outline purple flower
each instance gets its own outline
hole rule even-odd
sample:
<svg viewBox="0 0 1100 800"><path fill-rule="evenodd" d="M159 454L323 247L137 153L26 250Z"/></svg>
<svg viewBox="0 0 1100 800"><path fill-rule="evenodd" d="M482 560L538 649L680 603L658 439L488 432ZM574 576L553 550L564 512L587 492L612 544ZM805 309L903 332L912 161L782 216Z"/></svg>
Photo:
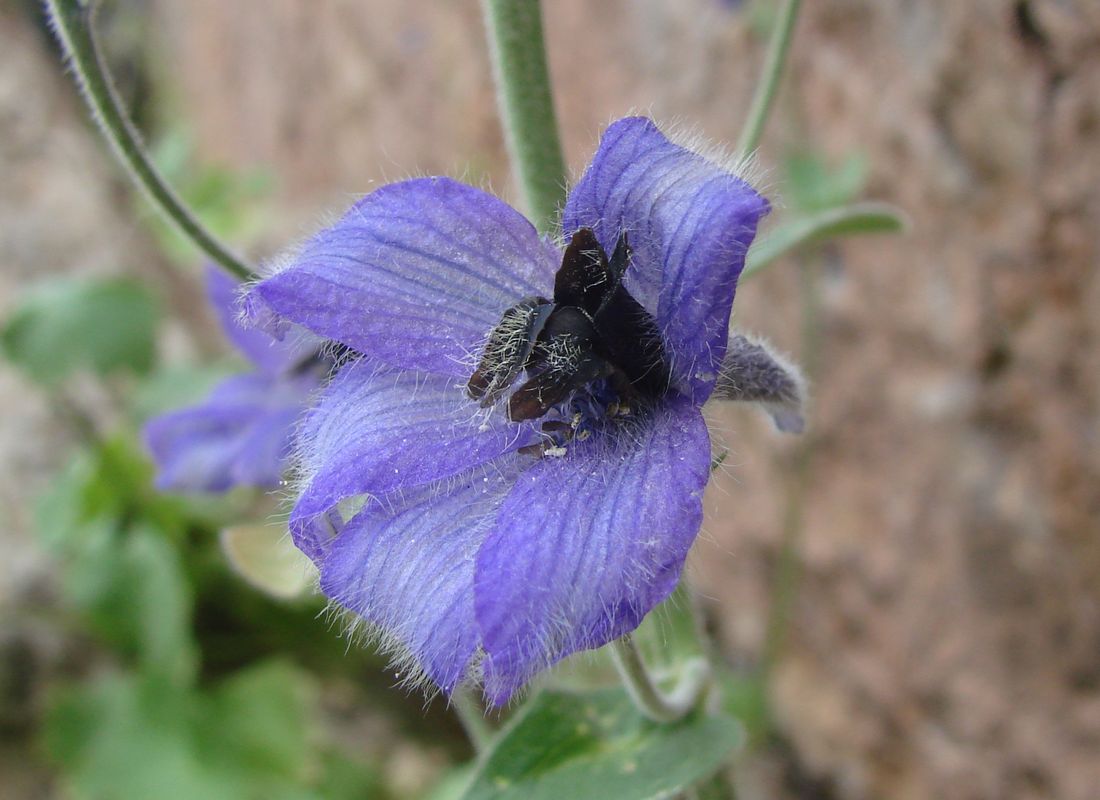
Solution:
<svg viewBox="0 0 1100 800"><path fill-rule="evenodd" d="M238 284L212 266L207 273L207 293L227 337L254 366L254 371L224 379L202 404L155 417L145 426L145 440L157 467L156 485L158 489L186 492L220 492L239 485L272 489L279 484L290 450L293 427L310 397L330 370L332 361L319 355L319 340L306 334L277 341L263 331L242 327L234 317Z"/></svg>
<svg viewBox="0 0 1100 800"><path fill-rule="evenodd" d="M302 491L290 518L294 540L319 566L324 594L370 624L408 665L448 693L464 680L481 680L489 699L501 704L546 666L577 650L597 647L632 630L675 586L702 519L701 499L710 471L711 445L700 408L714 389L726 349L732 299L744 257L769 204L744 181L712 161L671 142L646 118L626 118L610 126L591 165L570 194L563 213L564 249L546 242L517 211L480 190L440 177L388 184L357 202L338 223L314 236L287 266L256 285L246 301L253 319L294 323L363 355L340 372L304 419L299 438Z"/></svg>

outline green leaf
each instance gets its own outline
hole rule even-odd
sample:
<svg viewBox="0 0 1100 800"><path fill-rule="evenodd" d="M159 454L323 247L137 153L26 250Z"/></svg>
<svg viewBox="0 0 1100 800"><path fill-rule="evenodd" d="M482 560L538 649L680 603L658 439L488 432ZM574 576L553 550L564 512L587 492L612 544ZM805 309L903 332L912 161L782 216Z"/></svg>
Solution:
<svg viewBox="0 0 1100 800"><path fill-rule="evenodd" d="M64 556L74 538L79 538L79 533L88 521L86 490L96 471L96 461L91 451L81 451L72 457L69 462L51 481L43 493L35 500L34 507L35 530L42 544L54 554Z"/></svg>
<svg viewBox="0 0 1100 800"><path fill-rule="evenodd" d="M200 501L157 493L152 486L152 468L146 455L140 451L132 433L124 431L119 435L76 453L67 467L58 474L35 504L36 529L43 544L58 556L71 556L84 537L84 524L93 522L118 526L140 520L147 522L165 536L177 540L191 524L224 519L225 501L221 498Z"/></svg>
<svg viewBox="0 0 1100 800"><path fill-rule="evenodd" d="M191 692L155 676L110 676L93 683L56 693L46 717L42 738L46 751L76 790L75 796L116 800L196 800L231 800L242 796L236 781L207 767L193 743L194 696Z"/></svg>
<svg viewBox="0 0 1100 800"><path fill-rule="evenodd" d="M318 689L310 673L284 660L267 660L237 672L203 697L201 718L195 730L199 758L211 769L235 776L242 786L237 796L282 800L369 800L383 795L381 777L367 764L353 760L325 746L315 712L318 705Z"/></svg>
<svg viewBox="0 0 1100 800"><path fill-rule="evenodd" d="M78 796L116 800L236 800L240 798L269 798L273 800L361 800L382 796L379 774L369 766L321 749L315 717L316 693L308 674L287 663L270 661L242 670L208 692L178 685L156 674L105 675L92 682L53 692L41 734L45 751Z"/></svg>
<svg viewBox="0 0 1100 800"><path fill-rule="evenodd" d="M137 373L148 372L154 361L154 334L158 314L153 300L140 284L124 278L94 280L69 278L51 281L29 292L0 329L0 344L6 356L35 380L48 385L56 383L77 369L90 369L102 375L122 368Z"/></svg>
<svg viewBox="0 0 1100 800"><path fill-rule="evenodd" d="M790 155L783 161L787 180L783 196L790 207L799 212L817 212L853 202L863 191L869 168L867 158L861 153L852 153L837 167L832 167L819 155L813 152L803 152Z"/></svg>
<svg viewBox="0 0 1100 800"><path fill-rule="evenodd" d="M620 688L584 693L545 691L519 712L515 720L502 732L480 767L463 800L495 799L554 800L565 797L635 800L667 797L715 773L743 740L739 724L728 716L698 714L673 725L658 725L643 718Z"/></svg>
<svg viewBox="0 0 1100 800"><path fill-rule="evenodd" d="M904 213L895 207L885 203L875 202L865 202L824 211L778 225L753 245L748 254L742 279L755 274L783 255L800 247L828 238L849 235L876 233L894 233L903 231L907 225Z"/></svg>
<svg viewBox="0 0 1100 800"><path fill-rule="evenodd" d="M289 600L303 595L316 582L316 571L311 561L295 547L285 527L267 521L230 527L223 530L220 539L222 550L232 568L250 585L278 599Z"/></svg>
<svg viewBox="0 0 1100 800"><path fill-rule="evenodd" d="M39 499L35 508L38 536L62 564L61 583L66 602L78 612L92 632L123 656L146 669L185 685L193 677L196 654L190 628L192 596L179 551L169 537L184 522L169 501L147 491L148 469L127 438L120 438L79 453Z"/></svg>
<svg viewBox="0 0 1100 800"><path fill-rule="evenodd" d="M151 492L152 468L148 459L131 436L121 434L96 444L93 453L95 460L93 469L84 488L84 507L87 517L127 518L148 517L167 531L172 527L174 513L170 513L171 502Z"/></svg>
<svg viewBox="0 0 1100 800"><path fill-rule="evenodd" d="M187 685L193 677L196 664L195 646L191 634L191 590L185 578L176 549L156 531L143 525L124 532L100 519L83 524L80 537L74 541L70 559L64 570L63 585L67 599L84 612L92 629L121 654L139 664L148 672L162 675L181 685Z"/></svg>
<svg viewBox="0 0 1100 800"><path fill-rule="evenodd" d="M279 661L269 661L239 672L216 689L207 700L205 717L198 730L200 747L206 760L229 763L235 769L266 776L276 783L301 783L307 778L311 763L311 739L316 738L312 729L311 709L316 699L315 687L305 672L291 664Z"/></svg>

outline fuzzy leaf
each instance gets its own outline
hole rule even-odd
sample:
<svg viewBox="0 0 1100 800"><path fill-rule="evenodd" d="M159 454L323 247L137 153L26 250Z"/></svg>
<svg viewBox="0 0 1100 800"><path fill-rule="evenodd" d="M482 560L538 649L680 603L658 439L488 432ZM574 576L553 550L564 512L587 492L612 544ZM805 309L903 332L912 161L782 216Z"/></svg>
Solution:
<svg viewBox="0 0 1100 800"><path fill-rule="evenodd" d="M647 798L665 798L715 773L743 740L740 725L728 716L698 714L674 725L658 725L643 718L620 689L611 689L584 693L546 691L536 697L501 734L482 764L462 800L519 800L549 800L566 797L636 800Z"/></svg>

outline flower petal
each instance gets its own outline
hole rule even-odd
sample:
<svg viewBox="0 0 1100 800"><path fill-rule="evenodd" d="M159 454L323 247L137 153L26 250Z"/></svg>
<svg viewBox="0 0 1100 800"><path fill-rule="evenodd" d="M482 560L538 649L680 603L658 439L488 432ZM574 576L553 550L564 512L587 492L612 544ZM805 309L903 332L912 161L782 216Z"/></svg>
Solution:
<svg viewBox="0 0 1100 800"><path fill-rule="evenodd" d="M500 509L497 525L478 553L475 581L475 608L487 657L483 663L487 696L501 704L538 671L576 650L597 647L637 627L644 615L674 589L684 560L702 521L701 496L709 474L710 448L706 426L699 411L683 400L660 410L638 429L621 428L614 440L605 434L571 446L565 458L545 458L522 475Z"/></svg>
<svg viewBox="0 0 1100 800"><path fill-rule="evenodd" d="M230 467L230 475L234 485L274 488L280 484L292 447L294 424L304 410L301 404L270 409L255 419L249 431L241 437L236 455Z"/></svg>
<svg viewBox="0 0 1100 800"><path fill-rule="evenodd" d="M299 330L295 336L287 336L280 340L275 338L266 331L256 327L245 327L240 320L238 302L241 286L238 282L216 266L208 266L206 277L207 296L228 339L245 357L261 371L273 376L293 368L318 350L321 341Z"/></svg>
<svg viewBox="0 0 1100 800"><path fill-rule="evenodd" d="M156 484L159 489L189 492L211 492L224 491L239 484L268 488L278 485L289 449L292 424L309 394L309 386L281 382L259 373L231 377L219 384L207 400L198 406L164 414L150 421L144 431L146 443L158 467Z"/></svg>
<svg viewBox="0 0 1100 800"><path fill-rule="evenodd" d="M534 441L537 435L531 425L511 425L500 410L484 411L465 395L465 388L446 376L385 369L364 358L342 369L304 421L299 437L305 486L291 517L291 530L299 544L312 558L319 555L305 526L344 499L364 495L378 498L448 478Z"/></svg>
<svg viewBox="0 0 1100 800"><path fill-rule="evenodd" d="M288 267L255 285L250 296L250 312L258 319L269 311L391 366L467 378L473 370L477 351L504 311L524 297L549 293L560 254L540 238L532 225L510 206L482 191L446 178L424 178L384 186L356 203L339 222L314 236Z"/></svg>
<svg viewBox="0 0 1100 800"><path fill-rule="evenodd" d="M563 232L567 238L582 227L592 227L605 251L612 252L622 231L627 233L634 257L623 281L632 295L653 314L663 335L677 385L700 405L710 395L726 347L729 318L735 287L759 221L770 206L749 184L705 158L668 140L649 119L636 117L620 120L607 128L591 165L570 194L563 213Z"/></svg>
<svg viewBox="0 0 1100 800"><path fill-rule="evenodd" d="M489 469L476 471L462 486L441 497L431 490L394 515L376 507L362 511L350 520L332 544L321 566L321 587L325 595L379 628L384 638L382 644L412 657L418 667L448 695L464 677L480 641L474 614L473 585L474 561L478 548L495 521L496 512L514 476Z"/></svg>

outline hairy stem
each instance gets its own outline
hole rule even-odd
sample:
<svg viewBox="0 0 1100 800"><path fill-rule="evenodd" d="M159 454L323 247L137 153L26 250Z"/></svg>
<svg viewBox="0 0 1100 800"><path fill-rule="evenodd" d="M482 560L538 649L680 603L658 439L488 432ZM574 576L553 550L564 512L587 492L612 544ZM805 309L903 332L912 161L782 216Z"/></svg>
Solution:
<svg viewBox="0 0 1100 800"><path fill-rule="evenodd" d="M565 166L558 133L544 42L539 0L481 0L487 29L502 121L510 154L531 219L542 234L550 233L556 228L559 212L565 197Z"/></svg>
<svg viewBox="0 0 1100 800"><path fill-rule="evenodd" d="M656 722L669 723L682 719L696 707L711 683L711 670L706 660L702 658L693 659L684 664L679 684L667 694L658 687L647 667L633 638L629 634L611 643L610 650L615 664L626 689L633 702L644 715Z"/></svg>
<svg viewBox="0 0 1100 800"><path fill-rule="evenodd" d="M94 29L94 16L97 3L78 0L46 0L46 7L56 35L68 59L77 82L101 131L127 170L132 181L144 189L149 200L187 238L208 257L232 274L243 280L253 278L253 271L202 225L161 176L144 147L140 135L124 110L119 95L107 68Z"/></svg>
<svg viewBox="0 0 1100 800"><path fill-rule="evenodd" d="M493 728L485 718L484 709L474 694L463 687L454 692L451 698L451 705L471 744L478 755L482 754L486 749L494 733Z"/></svg>
<svg viewBox="0 0 1100 800"><path fill-rule="evenodd" d="M738 141L737 151L745 155L754 151L758 145L776 94L790 45L795 21L801 4L800 0L785 0L772 30L762 74L758 82L746 121Z"/></svg>

